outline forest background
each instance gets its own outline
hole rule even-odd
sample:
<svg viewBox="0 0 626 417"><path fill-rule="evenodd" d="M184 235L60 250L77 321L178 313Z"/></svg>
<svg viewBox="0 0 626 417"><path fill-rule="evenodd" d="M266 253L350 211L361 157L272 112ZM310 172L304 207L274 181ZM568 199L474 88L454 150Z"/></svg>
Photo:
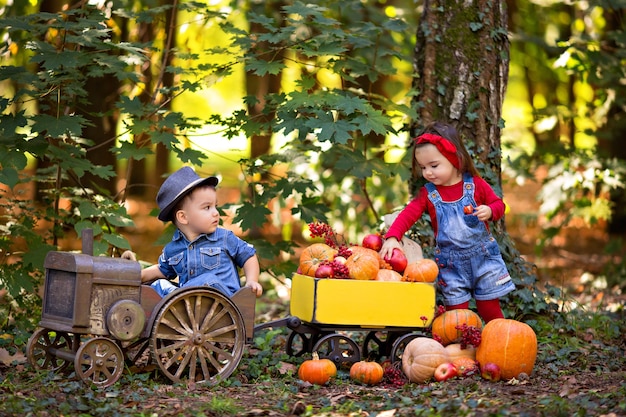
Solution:
<svg viewBox="0 0 626 417"><path fill-rule="evenodd" d="M162 178L183 164L193 165L201 175L218 175L226 225L244 235L260 252L265 290L280 297L297 265L298 250L309 241L307 223L323 220L354 244L366 233L382 229L382 216L402 207L420 183L411 167L410 139L429 121L438 118L456 122L483 174L507 201L531 202L527 211L511 203L511 216L494 229L518 289L506 302L507 315L532 321L571 308L567 292L585 284L596 294L618 295L609 302L597 297L595 307L612 312L623 311L622 292L626 283L623 236L626 229L624 119L625 3L618 1L561 2L541 1L476 2L462 8L454 2L370 1L317 2L276 1L152 2L6 2L1 5L2 29L0 176L3 220L0 230L2 297L0 311L6 347L19 351L39 318L43 259L48 251L81 249L76 237L87 227L96 230L95 252L115 256L131 248L146 262L152 262L172 231L147 216ZM467 75L470 94L461 111L454 113L454 92L462 71L454 51L472 51L474 38L459 36L450 42L453 31L488 35L481 53L495 57L498 85L479 82L487 77L479 71ZM542 256L562 250L566 242L594 248L593 259L571 277L551 264L540 270ZM426 217L412 231L428 256L433 244ZM490 109L478 98L482 95L501 96ZM428 27L427 10L439 21ZM514 240L507 229L518 231Z"/></svg>

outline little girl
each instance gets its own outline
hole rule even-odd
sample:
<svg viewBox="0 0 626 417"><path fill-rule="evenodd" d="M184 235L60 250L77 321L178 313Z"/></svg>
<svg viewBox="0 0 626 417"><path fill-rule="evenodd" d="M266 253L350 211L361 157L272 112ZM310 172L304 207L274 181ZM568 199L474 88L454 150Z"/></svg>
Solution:
<svg viewBox="0 0 626 417"><path fill-rule="evenodd" d="M383 258L389 257L395 248L401 249L399 242L402 237L427 209L430 217L436 241L435 260L440 270L438 284L447 310L468 309L470 298L475 297L478 312L485 322L504 317L498 299L515 289L496 242L486 222L498 220L504 215L505 205L492 189L479 175L455 128L446 124L435 122L427 127L423 133L415 139L415 159L423 176L428 182L419 193L399 214L387 232L381 252Z"/></svg>

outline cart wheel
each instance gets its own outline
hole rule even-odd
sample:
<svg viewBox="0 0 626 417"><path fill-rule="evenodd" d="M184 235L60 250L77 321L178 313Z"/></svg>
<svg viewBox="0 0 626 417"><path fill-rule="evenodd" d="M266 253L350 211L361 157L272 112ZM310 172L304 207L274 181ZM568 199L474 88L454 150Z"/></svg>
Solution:
<svg viewBox="0 0 626 417"><path fill-rule="evenodd" d="M338 334L329 334L324 336L317 342L313 348L313 352L317 352L320 358L324 358L332 360L338 368L345 364L349 366L359 361L361 357L358 345L349 337Z"/></svg>
<svg viewBox="0 0 626 417"><path fill-rule="evenodd" d="M402 360L402 356L405 348L408 343L412 340L421 335L417 333L410 333L402 336L397 339L393 344L391 352L391 356L390 358L392 363L394 363Z"/></svg>
<svg viewBox="0 0 626 417"><path fill-rule="evenodd" d="M107 387L112 385L119 380L124 369L124 356L120 347L112 340L100 337L87 340L79 347L74 360L74 365L76 373L81 380L95 385L99 387Z"/></svg>
<svg viewBox="0 0 626 417"><path fill-rule="evenodd" d="M151 335L152 352L158 365L166 376L175 383L187 376L189 381L215 383L229 377L237 367L243 354L245 339L245 331L243 318L234 303L218 291L208 288L186 290L174 296L162 307L155 319Z"/></svg>
<svg viewBox="0 0 626 417"><path fill-rule="evenodd" d="M72 351L72 339L69 334L62 332L57 332L43 328L37 328L28 341L26 350L28 359L30 363L35 369L42 370L50 370L55 372L59 372L65 369L72 362L54 355L54 350L61 350Z"/></svg>
<svg viewBox="0 0 626 417"><path fill-rule="evenodd" d="M291 331L288 337L286 344L286 353L291 356L295 357L299 357L307 353L312 353L313 343L319 339L319 333L315 333L308 335L305 333L300 333L295 331Z"/></svg>
<svg viewBox="0 0 626 417"><path fill-rule="evenodd" d="M399 332L370 331L367 334L363 342L362 349L362 357L369 360L378 361L382 359L383 357L389 359L391 356L391 352L395 341L406 332Z"/></svg>

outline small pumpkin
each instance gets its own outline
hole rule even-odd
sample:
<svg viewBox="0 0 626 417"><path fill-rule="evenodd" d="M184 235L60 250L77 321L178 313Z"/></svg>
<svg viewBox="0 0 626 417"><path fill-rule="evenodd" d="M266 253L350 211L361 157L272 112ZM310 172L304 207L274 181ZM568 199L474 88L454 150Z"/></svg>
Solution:
<svg viewBox="0 0 626 417"><path fill-rule="evenodd" d="M433 283L437 278L439 273L439 269L436 263L430 259L421 259L408 264L403 273L403 281L414 282L420 282Z"/></svg>
<svg viewBox="0 0 626 417"><path fill-rule="evenodd" d="M323 243L315 243L306 247L301 254L300 258L299 267L300 273L309 276L314 277L318 267L324 261L332 261L337 252L338 251Z"/></svg>
<svg viewBox="0 0 626 417"><path fill-rule="evenodd" d="M377 384L381 382L383 378L384 371L382 366L376 362L370 361L360 361L353 364L350 368L350 377L351 379L360 383L369 385L373 385Z"/></svg>
<svg viewBox="0 0 626 417"><path fill-rule="evenodd" d="M532 328L525 323L510 319L499 318L489 321L483 329L481 336L481 342L477 349L476 358L481 365L491 362L496 364L500 368L501 378L506 379L516 378L522 373L530 375L535 364L537 353L537 340L536 335Z"/></svg>
<svg viewBox="0 0 626 417"><path fill-rule="evenodd" d="M433 377L436 369L440 364L449 362L448 354L443 345L433 339L424 337L418 337L411 340L406 346L402 355L402 369L404 373L411 382L421 383L427 381Z"/></svg>
<svg viewBox="0 0 626 417"><path fill-rule="evenodd" d="M459 358L468 358L472 360L476 360L476 348L472 345L468 345L463 350L460 343L452 343L444 347L448 353L451 362L453 362Z"/></svg>
<svg viewBox="0 0 626 417"><path fill-rule="evenodd" d="M298 377L302 380L313 384L324 385L333 377L337 375L337 369L335 363L329 359L324 358L320 359L317 352L313 352L312 359L304 361L298 368Z"/></svg>
<svg viewBox="0 0 626 417"><path fill-rule="evenodd" d="M458 376L465 377L473 375L479 372L479 368L478 364L475 360L468 357L459 357L452 361L455 366L457 370Z"/></svg>
<svg viewBox="0 0 626 417"><path fill-rule="evenodd" d="M348 269L350 278L357 280L375 280L380 269L379 256L376 251L366 248L356 246L350 248L352 255L346 260L345 265Z"/></svg>
<svg viewBox="0 0 626 417"><path fill-rule="evenodd" d="M376 280L379 281L383 281L398 282L402 281L402 275L395 271L391 269L380 269L377 274Z"/></svg>
<svg viewBox="0 0 626 417"><path fill-rule="evenodd" d="M475 327L482 330L482 321L479 315L468 309L456 309L454 310L449 310L438 316L432 321L432 334L435 335L441 339L441 343L445 346L460 341L463 332L456 327L464 324Z"/></svg>

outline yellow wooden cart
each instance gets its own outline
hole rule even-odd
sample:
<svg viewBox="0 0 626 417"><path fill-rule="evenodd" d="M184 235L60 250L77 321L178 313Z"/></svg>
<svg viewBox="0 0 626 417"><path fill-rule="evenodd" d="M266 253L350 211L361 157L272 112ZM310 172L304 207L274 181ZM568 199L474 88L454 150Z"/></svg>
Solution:
<svg viewBox="0 0 626 417"><path fill-rule="evenodd" d="M372 359L379 360L386 358L392 361L398 361L405 345L430 325L435 315L436 303L436 293L435 284L427 283L370 281L343 279L319 279L295 273L292 279L290 310L290 317L254 326L256 332L266 328L287 326L291 331L286 342L286 352L292 356L300 356L306 353L317 352L320 357L333 360L338 366L349 365L362 359ZM350 335L357 330L367 332L360 347Z"/></svg>

